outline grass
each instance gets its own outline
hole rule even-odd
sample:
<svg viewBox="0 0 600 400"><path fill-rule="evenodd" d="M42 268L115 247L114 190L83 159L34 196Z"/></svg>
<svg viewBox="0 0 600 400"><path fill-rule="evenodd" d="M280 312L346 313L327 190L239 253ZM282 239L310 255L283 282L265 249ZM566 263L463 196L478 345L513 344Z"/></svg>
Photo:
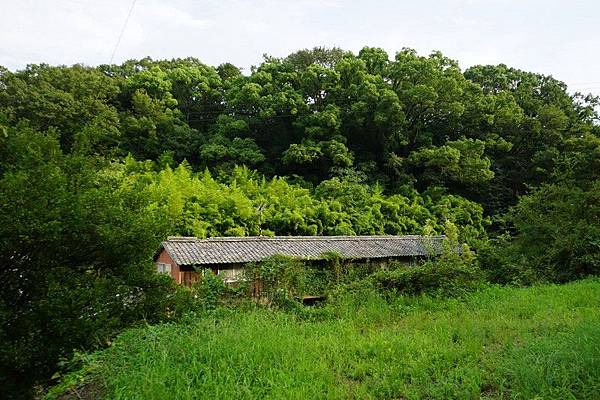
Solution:
<svg viewBox="0 0 600 400"><path fill-rule="evenodd" d="M257 309L243 312L222 310L212 316L192 319L185 323L160 325L128 330L119 336L111 347L92 356L82 371L75 372L96 390L100 387L106 399L170 399L229 398L318 399L322 398L443 399L503 398L526 399L597 399L600 392L600 280L586 280L561 286L549 285L526 288L489 287L462 300L443 300L426 297L384 299L373 294L350 295L336 300L320 309L310 309L295 313ZM66 390L67 395L80 386L63 384L50 393Z"/></svg>

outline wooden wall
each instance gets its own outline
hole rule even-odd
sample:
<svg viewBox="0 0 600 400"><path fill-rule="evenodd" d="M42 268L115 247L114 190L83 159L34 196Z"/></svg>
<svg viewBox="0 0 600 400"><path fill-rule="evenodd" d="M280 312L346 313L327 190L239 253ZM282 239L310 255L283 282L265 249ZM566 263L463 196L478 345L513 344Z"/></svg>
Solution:
<svg viewBox="0 0 600 400"><path fill-rule="evenodd" d="M171 264L171 275L174 280L178 283L182 283L181 274L181 268L174 261L169 255L165 249L162 249L159 255L155 260L156 264L157 263Z"/></svg>

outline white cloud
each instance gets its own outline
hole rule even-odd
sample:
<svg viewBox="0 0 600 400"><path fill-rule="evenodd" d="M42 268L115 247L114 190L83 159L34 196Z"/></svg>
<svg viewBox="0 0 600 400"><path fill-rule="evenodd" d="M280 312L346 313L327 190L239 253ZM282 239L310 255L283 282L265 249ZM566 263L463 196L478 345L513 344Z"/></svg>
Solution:
<svg viewBox="0 0 600 400"><path fill-rule="evenodd" d="M176 27L197 28L209 27L213 21L205 18L198 18L189 12L168 4L162 1L154 1L149 3L145 6L140 6L137 11L137 20L143 20L147 26L153 24L146 24L150 19L154 21L159 25L163 25L164 24Z"/></svg>

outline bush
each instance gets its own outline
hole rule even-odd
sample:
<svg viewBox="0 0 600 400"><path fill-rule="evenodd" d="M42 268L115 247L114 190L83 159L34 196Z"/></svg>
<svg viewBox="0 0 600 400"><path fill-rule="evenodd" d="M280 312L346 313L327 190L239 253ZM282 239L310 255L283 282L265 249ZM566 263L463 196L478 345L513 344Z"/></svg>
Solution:
<svg viewBox="0 0 600 400"><path fill-rule="evenodd" d="M202 277L192 288L192 292L202 308L206 310L213 310L220 306L229 305L242 301L247 298L249 285L246 281L237 282L235 285L227 284L221 275L215 275L211 270L204 270Z"/></svg>
<svg viewBox="0 0 600 400"><path fill-rule="evenodd" d="M71 357L74 350L88 350L105 346L112 337L124 328L143 321L156 322L163 318L172 284L166 277L157 276L150 258L170 225L159 215L148 212L150 200L133 187L121 185L120 177L102 170L103 160L63 154L55 131L40 134L23 127L10 130L8 137L3 135L0 156L0 280L2 287L0 296L0 398L31 398L33 384L46 382L53 374L60 359Z"/></svg>
<svg viewBox="0 0 600 400"><path fill-rule="evenodd" d="M361 282L378 268L378 264L366 263L354 263L350 260L342 260L338 254L332 253L326 253L318 263L308 262L284 256L274 256L262 262L249 265L246 269L246 278L248 282L253 282L261 287L261 293L258 301L271 306L276 306L280 308L295 309L304 295L324 295L349 289L353 282Z"/></svg>
<svg viewBox="0 0 600 400"><path fill-rule="evenodd" d="M410 295L428 294L429 295L449 297L461 296L479 287L483 283L481 271L472 265L450 263L439 259L435 260L429 260L414 268L400 269L377 272L370 278L376 287L385 292L391 292L395 294Z"/></svg>
<svg viewBox="0 0 600 400"><path fill-rule="evenodd" d="M533 267L523 255L518 253L511 243L512 238L508 235L501 235L496 238L490 240L486 242L478 248L477 256L480 267L487 281L491 283L498 284L518 286L525 286L546 280L549 280L540 271Z"/></svg>
<svg viewBox="0 0 600 400"><path fill-rule="evenodd" d="M214 274L211 270L206 270L201 279L190 287L176 284L173 281L173 286L172 290L167 297L168 299L167 303L164 307L166 311L165 319L176 321L184 317L192 317L216 310L220 307L235 304L240 306L243 301L250 302L247 299L248 287L248 283L242 282L235 286L229 285L225 282L221 276Z"/></svg>
<svg viewBox="0 0 600 400"><path fill-rule="evenodd" d="M563 282L600 274L600 181L596 181L588 187L582 188L573 183L545 185L535 190L529 195L521 197L519 202L506 217L506 222L511 224L517 232L512 239L507 236L500 237L492 242L490 246L481 249L480 256L482 267L492 282L505 283L529 284L540 281Z"/></svg>
<svg viewBox="0 0 600 400"><path fill-rule="evenodd" d="M443 253L439 256L432 256L419 265L411 268L398 268L374 273L370 278L375 287L385 292L391 292L395 294L410 295L427 294L437 296L452 297L461 296L481 286L483 282L483 276L475 261L475 256L466 245L459 247L456 227L450 223L446 223L446 238L443 245Z"/></svg>
<svg viewBox="0 0 600 400"><path fill-rule="evenodd" d="M277 255L259 263L249 264L245 270L246 279L261 287L260 294L256 301L264 302L268 305L284 308L294 307L295 299L304 294L306 273L304 264L300 261L289 257Z"/></svg>
<svg viewBox="0 0 600 400"><path fill-rule="evenodd" d="M600 179L585 190L572 184L552 185L543 186L529 196L523 197L513 211L511 219L518 231L515 244L519 250L536 268L541 269L555 281L562 282L600 274Z"/></svg>

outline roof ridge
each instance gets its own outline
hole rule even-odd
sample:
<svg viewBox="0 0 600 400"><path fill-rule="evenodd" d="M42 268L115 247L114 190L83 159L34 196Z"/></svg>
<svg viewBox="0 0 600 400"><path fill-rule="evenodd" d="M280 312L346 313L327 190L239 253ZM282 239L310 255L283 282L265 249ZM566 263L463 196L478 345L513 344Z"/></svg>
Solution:
<svg viewBox="0 0 600 400"><path fill-rule="evenodd" d="M170 241L189 242L201 240L197 238L192 236L168 236L166 241Z"/></svg>
<svg viewBox="0 0 600 400"><path fill-rule="evenodd" d="M438 239L446 237L443 235L334 235L332 236L237 236L211 237L203 239L195 237L179 236L169 236L166 241L179 242L232 242L255 241L302 241L310 240L319 241L342 240L394 240L392 239L407 240Z"/></svg>

